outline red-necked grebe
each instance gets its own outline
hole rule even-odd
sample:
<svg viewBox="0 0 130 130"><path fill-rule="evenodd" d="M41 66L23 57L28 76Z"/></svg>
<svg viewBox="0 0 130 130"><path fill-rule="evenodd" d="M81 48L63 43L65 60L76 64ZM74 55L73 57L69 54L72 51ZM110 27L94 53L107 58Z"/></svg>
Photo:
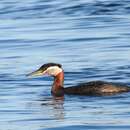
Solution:
<svg viewBox="0 0 130 130"><path fill-rule="evenodd" d="M30 76L39 76L44 75L46 74L54 77L54 81L51 90L52 95L57 97L62 96L65 94L76 95L89 95L87 96L94 95L110 95L119 93L126 92L130 91L130 88L127 86L117 84L101 81L93 81L86 83L79 84L76 86L69 87L65 88L63 87L64 85L64 72L61 65L56 63L49 63L42 65L39 69L27 75Z"/></svg>

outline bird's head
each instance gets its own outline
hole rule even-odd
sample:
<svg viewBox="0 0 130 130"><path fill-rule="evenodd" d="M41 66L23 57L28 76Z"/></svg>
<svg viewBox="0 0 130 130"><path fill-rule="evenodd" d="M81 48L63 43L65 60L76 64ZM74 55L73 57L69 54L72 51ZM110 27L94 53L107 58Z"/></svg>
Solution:
<svg viewBox="0 0 130 130"><path fill-rule="evenodd" d="M46 74L51 76L55 76L54 77L58 75L59 73L63 71L62 68L63 67L59 64L55 63L48 63L43 65L39 68L39 69L27 75L28 76L41 76Z"/></svg>

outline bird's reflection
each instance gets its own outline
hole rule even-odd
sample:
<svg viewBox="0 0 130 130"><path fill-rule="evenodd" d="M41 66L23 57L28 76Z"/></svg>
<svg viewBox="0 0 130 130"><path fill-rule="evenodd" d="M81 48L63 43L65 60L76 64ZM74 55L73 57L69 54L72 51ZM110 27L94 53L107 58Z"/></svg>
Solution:
<svg viewBox="0 0 130 130"><path fill-rule="evenodd" d="M51 107L52 112L51 110L51 112L55 119L61 120L64 119L64 97L52 97L50 98L46 98L45 100L45 98L41 100L41 105L45 107L45 106L49 108Z"/></svg>

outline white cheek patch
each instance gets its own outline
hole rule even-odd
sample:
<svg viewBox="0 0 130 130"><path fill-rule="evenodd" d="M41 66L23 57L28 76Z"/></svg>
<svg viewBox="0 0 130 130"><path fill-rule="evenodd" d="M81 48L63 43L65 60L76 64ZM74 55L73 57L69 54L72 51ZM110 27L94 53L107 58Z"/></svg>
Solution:
<svg viewBox="0 0 130 130"><path fill-rule="evenodd" d="M51 66L53 67L49 67L46 71L47 74L55 76L61 72L62 72L62 69L57 66Z"/></svg>

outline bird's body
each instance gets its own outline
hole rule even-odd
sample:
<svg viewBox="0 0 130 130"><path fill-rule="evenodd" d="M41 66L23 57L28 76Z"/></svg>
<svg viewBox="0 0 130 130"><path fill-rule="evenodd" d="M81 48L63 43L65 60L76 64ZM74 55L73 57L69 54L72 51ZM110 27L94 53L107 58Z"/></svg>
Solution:
<svg viewBox="0 0 130 130"><path fill-rule="evenodd" d="M113 83L106 82L102 81L93 81L85 83L78 84L77 86L73 86L64 88L64 72L60 64L52 63L47 63L49 64L45 64L38 69L37 71L33 72L30 74L28 75L42 75L46 74L50 75L54 77L54 83L53 83L51 91L52 95L56 96L57 97L64 96L64 94L75 95L83 95L94 96L100 95L98 96L106 95L110 95L124 92L128 92L130 91L130 87L129 86L121 85Z"/></svg>
<svg viewBox="0 0 130 130"><path fill-rule="evenodd" d="M90 82L78 84L79 85L75 86L64 88L64 93L66 94L81 95L90 95L88 96L94 95L98 95L96 96L100 95L102 96L103 95L110 95L123 92L127 92L130 91L130 88L127 86L116 84L108 82L100 81L92 81Z"/></svg>

